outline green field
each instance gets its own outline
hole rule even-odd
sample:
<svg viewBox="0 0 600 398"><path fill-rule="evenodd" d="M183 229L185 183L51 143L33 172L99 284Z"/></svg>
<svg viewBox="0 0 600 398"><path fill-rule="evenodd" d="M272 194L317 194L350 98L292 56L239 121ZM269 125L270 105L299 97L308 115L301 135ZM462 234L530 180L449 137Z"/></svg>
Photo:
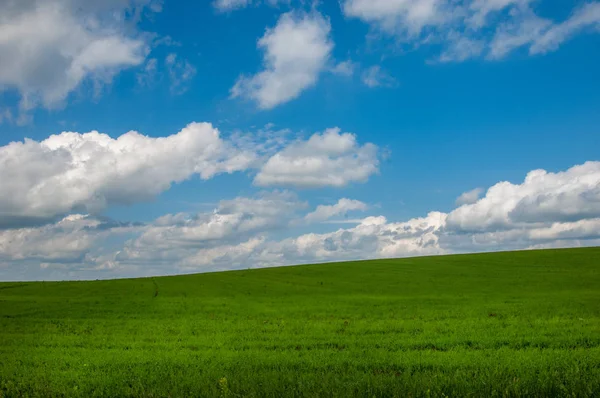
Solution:
<svg viewBox="0 0 600 398"><path fill-rule="evenodd" d="M401 259L302 266L143 279L79 282L0 283L0 396L164 397L313 396L365 397L412 396L600 396L600 248L590 248Z"/></svg>

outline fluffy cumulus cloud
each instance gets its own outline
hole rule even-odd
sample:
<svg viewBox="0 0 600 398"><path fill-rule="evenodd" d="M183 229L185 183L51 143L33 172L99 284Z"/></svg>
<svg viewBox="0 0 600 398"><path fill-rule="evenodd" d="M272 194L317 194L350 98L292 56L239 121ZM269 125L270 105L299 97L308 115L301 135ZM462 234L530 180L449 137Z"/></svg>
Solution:
<svg viewBox="0 0 600 398"><path fill-rule="evenodd" d="M476 188L472 190L465 192L458 197L456 201L457 206L461 206L467 204L471 204L477 202L483 192L483 188Z"/></svg>
<svg viewBox="0 0 600 398"><path fill-rule="evenodd" d="M117 239L139 232L141 225L116 222L106 218L97 218L84 215L73 214L66 217L53 224L46 225L39 227L27 227L12 229L0 230L0 276L6 276L2 271L10 271L10 279L35 279L43 275L52 279L79 278L85 275L89 278L97 277L98 272L104 267L99 263L100 256L99 251L108 238Z"/></svg>
<svg viewBox="0 0 600 398"><path fill-rule="evenodd" d="M437 233L443 226L446 215L438 212L432 212L427 217L414 219L400 223L389 223L385 217L368 217L355 227L324 234L309 234L270 245L261 255L266 255L265 259L257 258L257 264L268 262L269 254L280 253L280 264L289 264L305 262L311 263L323 261L332 261L348 259L361 259L391 257L402 257L444 253L439 246Z"/></svg>
<svg viewBox="0 0 600 398"><path fill-rule="evenodd" d="M305 141L298 141L291 144L268 159L254 179L254 183L259 186L285 185L306 188L312 188L329 186L334 187L342 187L354 182L365 182L372 175L378 172L379 161L377 145L369 143L362 145L358 143L355 135L350 133L342 133L339 128L331 128L320 134L315 134Z"/></svg>
<svg viewBox="0 0 600 398"><path fill-rule="evenodd" d="M166 250L176 247L187 247L212 246L216 243L239 240L241 236L246 236L250 233L286 226L291 216L297 211L305 206L293 193L283 192L262 193L257 197L250 198L240 197L230 200L223 200L213 212L209 213L193 214L180 213L161 217L151 226L133 243L132 247L142 247Z"/></svg>
<svg viewBox="0 0 600 398"><path fill-rule="evenodd" d="M190 264L193 259L199 259L205 252L213 253L212 258L225 247L233 248L238 245L247 246L247 240L255 241L260 240L262 234L287 227L296 216L297 212L307 206L292 193L275 191L276 192L263 192L256 197L248 198L241 197L231 200L222 200L215 210L207 213L191 214L183 213L163 216L145 228L139 237L130 241L108 261L112 264L143 265L149 263L163 263L168 266L173 264L178 265Z"/></svg>
<svg viewBox="0 0 600 398"><path fill-rule="evenodd" d="M206 181L220 174L258 170L254 179L255 185L316 187L323 186L341 187L351 182L365 182L378 168L377 148L372 144L358 145L355 135L331 128L322 134L316 134L307 140L289 140L289 130L261 130L253 134L231 134L225 137L209 123L192 123L177 133L163 137L150 137L131 131L116 138L94 131L88 133L64 132L41 141L27 139L0 147L0 229L39 225L52 222L73 212L99 214L112 204L130 204L148 200L169 189L172 185L196 176Z"/></svg>
<svg viewBox="0 0 600 398"><path fill-rule="evenodd" d="M5 261L12 260L38 259L44 262L70 262L81 261L84 254L92 248L95 238L93 234L85 233L91 228L95 228L102 222L80 215L71 215L54 224L38 228L21 228L13 230L6 230L0 231L0 259Z"/></svg>
<svg viewBox="0 0 600 398"><path fill-rule="evenodd" d="M555 50L563 43L575 35L589 29L597 31L600 24L600 2L586 2L575 7L570 16L562 21L555 21L539 17L535 10L536 2L531 0L470 0L464 1L442 0L345 0L342 7L345 15L352 18L357 18L369 24L376 30L395 37L406 44L421 45L430 43L441 44L444 48L436 61L443 62L458 62L482 55L489 59L500 59L519 47L527 47L530 54L540 54Z"/></svg>
<svg viewBox="0 0 600 398"><path fill-rule="evenodd" d="M118 73L122 70L142 64L149 50L146 36L135 29L127 28L141 14L160 10L160 3L149 0L121 0L99 1L65 0L3 0L0 5L0 90L14 90L20 94L20 120L24 120L29 110L39 106L50 108L61 106L70 94L76 90L85 82L89 82L96 93Z"/></svg>
<svg viewBox="0 0 600 398"><path fill-rule="evenodd" d="M316 210L308 214L304 218L304 220L309 223L325 221L337 216L343 216L352 211L365 211L369 207L361 201L343 198L333 205L319 205Z"/></svg>
<svg viewBox="0 0 600 398"><path fill-rule="evenodd" d="M268 238L279 234L297 221L309 219L322 219L351 210L366 210L366 204L342 198L336 206L322 207L302 217L300 213L306 209L306 204L287 191L262 192L253 198L239 198L221 202L213 212L193 214L174 214L163 216L148 225L136 227L137 237L126 242L122 249L110 254L92 256L86 253L85 260L96 269L132 270L137 274L144 273L145 268L165 273L165 269L180 271L201 271L268 266L359 258L392 257L442 253L436 233L443 225L446 214L434 212L421 219L414 219L404 223L388 223L384 217L367 217L352 228L323 234L309 234L277 241ZM77 250L79 256L85 250Z"/></svg>
<svg viewBox="0 0 600 398"><path fill-rule="evenodd" d="M255 153L234 147L221 138L218 130L208 123L192 123L178 133L166 137L152 138L133 131L116 138L94 131L86 134L67 132L52 136L40 142L27 139L22 142L13 142L0 148L0 178L2 185L0 192L0 225L21 224L28 221L35 223L53 219L73 211L97 212L114 203L129 203L148 199L168 189L172 183L180 182L194 175L199 175L203 179L208 179L220 173L230 173L248 168L255 160Z"/></svg>
<svg viewBox="0 0 600 398"><path fill-rule="evenodd" d="M438 244L439 237L436 233L443 227L446 214L433 212L424 218L415 219L402 223L390 223L383 217L367 217L356 226L348 229L340 229L334 232L322 234L311 233L278 241L270 240L268 234L276 224L272 224L267 228L260 228L264 233L255 235L237 234L230 235L241 241L235 245L230 239L218 243L183 246L179 244L170 245L168 250L144 244L141 251L137 241L116 254L110 263L129 268L132 264L142 266L159 262L180 270L197 271L248 268L344 260L389 257L399 257L440 254L446 252Z"/></svg>
<svg viewBox="0 0 600 398"><path fill-rule="evenodd" d="M513 184L509 182L501 182L489 188L485 196L474 203L459 207L448 215L448 229L455 231L492 231L533 226L545 226L549 223L558 222L575 222L585 219L600 218L600 162L588 162L562 172L552 173L542 170L534 170L529 173L522 184Z"/></svg>
<svg viewBox="0 0 600 398"><path fill-rule="evenodd" d="M258 46L264 53L264 70L252 76L241 76L231 90L232 97L244 97L255 101L261 109L270 109L298 97L302 92L316 83L321 72L326 68L333 46L330 36L331 27L328 20L316 12L307 13L295 12L282 14L274 28L270 28L258 42Z"/></svg>

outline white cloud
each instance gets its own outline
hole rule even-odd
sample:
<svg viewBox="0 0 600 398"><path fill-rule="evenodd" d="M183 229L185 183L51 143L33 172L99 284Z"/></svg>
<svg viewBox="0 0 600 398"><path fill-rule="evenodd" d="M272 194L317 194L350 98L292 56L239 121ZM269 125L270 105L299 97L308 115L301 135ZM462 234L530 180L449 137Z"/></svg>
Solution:
<svg viewBox="0 0 600 398"><path fill-rule="evenodd" d="M261 246L265 243L265 239L261 237L256 237L238 244L227 245L199 250L188 257L183 257L178 266L180 270L185 271L196 272L200 269L204 270L219 271L230 270L233 268L249 268L253 267L254 261L252 257L256 250L260 250Z"/></svg>
<svg viewBox="0 0 600 398"><path fill-rule="evenodd" d="M149 50L145 36L134 30L125 29L126 14L152 4L148 1L118 1L102 2L70 0L25 0L0 2L0 86L0 90L16 90L21 96L19 108L23 114L36 107L56 108L62 105L69 95L87 81L92 83L97 94L103 85L110 82L114 76L124 69L140 65L144 60ZM28 119L24 115L21 120Z"/></svg>
<svg viewBox="0 0 600 398"><path fill-rule="evenodd" d="M484 197L471 204L464 205L449 213L431 212L424 218L418 218L399 223L390 223L383 217L368 217L355 227L324 234L311 233L277 242L265 240L251 247L246 244L243 256L244 264L266 266L355 259L414 256L435 254L525 249L548 247L575 247L596 245L600 240L600 162L589 162L558 173L552 173L541 170L530 171L523 184L499 183L490 188ZM233 257L224 257L233 264L243 266Z"/></svg>
<svg viewBox="0 0 600 398"><path fill-rule="evenodd" d="M536 244L530 246L525 249L527 250L553 249L573 248L594 247L600 247L600 239L590 239L585 241L575 240L554 240L549 242Z"/></svg>
<svg viewBox="0 0 600 398"><path fill-rule="evenodd" d="M256 101L260 109L270 109L296 98L305 90L315 84L320 74L325 68L333 48L333 44L329 36L331 28L329 22L319 14L315 12L309 14L296 12L291 12L282 15L273 29L267 29L265 34L258 42L258 47L265 52L264 57L264 70L251 77L241 76L231 90L232 97L245 97Z"/></svg>
<svg viewBox="0 0 600 398"><path fill-rule="evenodd" d="M201 260L208 254L213 258L218 258L218 267L240 268L273 266L348 260L390 257L400 257L441 254L445 252L437 243L438 239L436 233L443 225L445 214L434 212L423 218L415 219L402 223L388 223L385 217L368 217L356 226L348 229L340 229L332 233L318 234L311 233L280 241L269 241L265 239L247 241L235 247L229 246L220 250L216 248L199 251L191 261L184 260L187 269L202 269L209 265ZM220 252L220 256L214 255Z"/></svg>
<svg viewBox="0 0 600 398"><path fill-rule="evenodd" d="M297 141L271 157L263 166L253 181L258 186L284 185L305 188L312 188L329 186L334 187L342 187L354 182L366 182L370 176L378 172L378 149L375 145L370 143L359 145L354 134L341 132L339 128L327 129L323 134L315 134L306 141Z"/></svg>
<svg viewBox="0 0 600 398"><path fill-rule="evenodd" d="M541 36L536 38L530 49L530 53L534 54L547 52L556 50L561 44L583 29L590 27L600 28L600 3L588 3L575 10L570 18L563 23L554 25L546 31Z"/></svg>
<svg viewBox="0 0 600 398"><path fill-rule="evenodd" d="M192 123L176 134L167 137L153 138L131 131L115 139L95 131L83 134L68 132L52 136L40 142L27 139L23 142L14 142L0 148L0 180L4 183L0 195L0 224L18 224L24 220L51 219L79 209L88 212L98 212L113 203L130 203L141 200L146 200L168 189L172 183L180 182L194 175L198 175L203 179L209 179L218 174L244 170L251 166L256 159L254 153L233 147L221 138L218 130L208 123Z"/></svg>
<svg viewBox="0 0 600 398"><path fill-rule="evenodd" d="M155 82L157 74L157 58L149 58L145 64L142 71L138 72L136 75L137 82L140 86L144 87L148 87L152 86Z"/></svg>
<svg viewBox="0 0 600 398"><path fill-rule="evenodd" d="M140 87L149 88L155 86L158 82L165 81L169 81L169 88L172 95L180 95L188 91L190 84L197 72L196 68L187 60L182 58L175 53L169 53L164 59L162 66L164 66L164 70L158 66L158 61L155 57L147 60L143 67L136 75L137 82Z"/></svg>
<svg viewBox="0 0 600 398"><path fill-rule="evenodd" d="M186 270L199 270L256 267L359 259L400 257L482 251L515 250L546 247L573 247L593 245L600 241L600 214L596 206L598 201L597 186L600 181L600 162L590 162L559 173L532 171L521 185L499 183L488 190L486 196L469 205L462 206L450 213L431 212L425 217L397 223L390 222L384 217L367 217L354 227L321 234L311 233L277 241L268 238L269 227L257 227L258 235L238 235L239 244L228 241L224 244L217 242L210 246L197 245L196 249L170 257L169 260ZM337 212L336 206L320 206L316 212L305 215L303 219L322 220ZM527 217L515 214L513 219L506 215L519 207L531 203L538 203L537 208L527 210ZM494 211L498 206L509 220L499 228L498 217ZM463 222L468 219L472 224L457 226L457 214ZM513 204L504 209L500 204L506 202Z"/></svg>
<svg viewBox="0 0 600 398"><path fill-rule="evenodd" d="M349 259L414 256L445 253L437 244L438 238L436 233L443 225L446 214L433 212L425 218L414 219L404 223L388 223L384 217L369 217L363 220L355 227L324 234L308 234L279 241L268 240L268 233L286 225L293 213L303 205L294 202L295 206L284 209L276 203L269 204L281 210L267 215L268 222L254 222L254 216L245 213L233 212L233 219L247 218L253 227L243 230L237 221L226 222L217 218L221 213L217 211L211 215L198 215L203 221L188 225L188 221L170 219L159 233L151 226L152 236L149 240L142 238L130 242L120 251L110 258L109 262L117 267L145 266L154 267L158 264L181 271L202 271L298 264ZM261 219L265 216L258 214L257 218ZM282 216L285 221L278 221Z"/></svg>
<svg viewBox="0 0 600 398"><path fill-rule="evenodd" d="M600 25L600 3L595 2L585 4L575 9L570 17L561 23L555 23L549 20L538 17L531 9L527 8L515 12L511 21L501 24L498 28L490 44L489 58L501 58L518 47L529 46L529 54L542 54L557 50L560 45L578 33L590 27L598 29Z"/></svg>
<svg viewBox="0 0 600 398"><path fill-rule="evenodd" d="M275 192L271 193L263 193L255 198L249 198L239 197L235 199L221 201L213 213L203 213L194 215L186 214L167 215L157 219L155 223L146 230L140 238L136 240L135 246L144 246L153 250L167 250L174 248L189 246L208 246L213 242L221 242L237 238L250 232L263 231L273 228L285 226L288 222L291 215L305 206L295 195L289 192Z"/></svg>
<svg viewBox="0 0 600 398"><path fill-rule="evenodd" d="M547 225L527 225L523 227L503 230L475 231L466 233L452 233L447 230L439 236L439 243L442 248L448 248L457 253L491 251L520 250L532 248L553 247L578 247L591 246L600 238L597 232L600 227L600 219L592 219L577 222L570 226L566 223L554 223ZM568 233L564 232L564 228L568 228ZM577 224L587 224L585 227Z"/></svg>
<svg viewBox="0 0 600 398"><path fill-rule="evenodd" d="M516 13L513 19L498 26L494 36L489 45L490 49L488 54L488 58L493 59L499 59L504 57L512 51L518 48L532 43L546 31L552 27L552 21L541 18L536 15L530 10Z"/></svg>
<svg viewBox="0 0 600 398"><path fill-rule="evenodd" d="M271 6L276 6L280 4L289 4L291 0L266 0L262 1L254 0L215 0L213 3L213 7L215 7L218 11L223 12L228 12L236 10L247 7L253 4L257 4L264 3Z"/></svg>
<svg viewBox="0 0 600 398"><path fill-rule="evenodd" d="M295 194L288 192L264 192L253 198L239 197L235 199L221 201L216 209L210 213L165 215L145 228L139 237L127 243L110 261L114 263L139 264L164 262L168 265L189 262L191 258L200 259L199 253L215 253L224 246L234 247L249 239L261 239L254 236L287 227L296 216L297 212L306 207L305 203L299 201Z"/></svg>
<svg viewBox="0 0 600 398"><path fill-rule="evenodd" d="M213 6L220 11L229 11L237 9L246 7L247 6L251 3L251 0L218 0L214 1Z"/></svg>
<svg viewBox="0 0 600 398"><path fill-rule="evenodd" d="M365 203L342 198L336 205L322 205L309 213L304 213L307 206L294 194L286 191L264 192L249 198L242 197L221 201L214 211L195 214L168 214L147 225L120 224L88 216L69 216L53 224L0 230L0 275L16 275L22 267L28 267L30 279L41 276L40 263L44 272L52 270L52 278L68 277L131 276L230 269L358 259L386 258L455 253L557 247L575 247L597 245L600 240L600 162L588 162L560 172L531 171L520 185L502 181L488 189L484 197L478 198L478 193L468 193L468 202L449 213L431 212L425 217L411 219L405 222L391 222L382 216L365 218L352 227L321 233L306 233L295 237L289 228L298 227L306 228L309 222L318 222L352 211L366 209ZM340 148L336 141L319 138L317 148ZM103 242L127 239L125 243L107 248Z"/></svg>
<svg viewBox="0 0 600 398"><path fill-rule="evenodd" d="M354 73L356 68L356 64L349 60L345 60L347 61L340 62L336 64L332 69L331 67L331 72L334 74L344 76L352 76Z"/></svg>
<svg viewBox="0 0 600 398"><path fill-rule="evenodd" d="M517 9L527 9L533 0L473 0L468 8L474 13L469 18L468 23L472 26L479 28L485 26L489 15L505 9L509 7L514 7Z"/></svg>
<svg viewBox="0 0 600 398"><path fill-rule="evenodd" d="M9 122L13 120L12 112L8 108L2 109L0 107L0 124L1 124L5 121Z"/></svg>
<svg viewBox="0 0 600 398"><path fill-rule="evenodd" d="M135 230L137 226L116 223L110 220L104 220L82 215L70 215L55 223L39 227L34 227L0 230L0 262L5 261L19 262L36 260L45 263L68 263L79 264L85 261L86 254L93 250L99 241L109 235L115 235Z"/></svg>
<svg viewBox="0 0 600 398"><path fill-rule="evenodd" d="M363 73L362 78L363 83L367 86L371 88L382 87L393 87L397 85L397 80L381 69L381 66L376 65L369 68Z"/></svg>
<svg viewBox="0 0 600 398"><path fill-rule="evenodd" d="M600 2L589 2L577 7L569 18L560 23L539 17L532 7L540 3L533 0L469 0L463 1L441 0L346 0L342 2L345 16L360 19L369 24L378 31L395 37L403 43L409 43L412 47L429 44L442 45L442 53L437 59L442 62L460 62L483 55L486 59L500 59L519 47L529 46L529 54L541 54L555 50L564 42L587 28L598 30L600 23Z"/></svg>
<svg viewBox="0 0 600 398"><path fill-rule="evenodd" d="M472 204L476 202L480 197L484 190L481 188L476 188L470 191L466 192L465 192L458 197L456 201L456 205L461 206L467 204Z"/></svg>
<svg viewBox="0 0 600 398"><path fill-rule="evenodd" d="M444 24L451 18L454 10L449 2L445 0L346 0L343 4L343 11L346 16L358 18L373 24L379 28L389 33L398 34L408 37L414 37L420 35L424 28Z"/></svg>
<svg viewBox="0 0 600 398"><path fill-rule="evenodd" d="M85 227L96 224L85 219L81 216L70 216L54 224L36 228L27 228L0 230L0 258L13 261L28 259L40 259L45 262L56 261L64 261L69 262L81 260L82 256L92 247L93 237L85 232Z"/></svg>
<svg viewBox="0 0 600 398"><path fill-rule="evenodd" d="M341 259L355 259L414 256L430 254L439 254L443 252L437 244L438 237L435 233L444 225L445 213L432 212L427 217L414 219L400 223L388 223L385 217L368 217L355 227L348 229L341 229L335 232L326 234L309 234L285 241L274 247L284 252L286 263L330 261Z"/></svg>
<svg viewBox="0 0 600 398"><path fill-rule="evenodd" d="M171 53L166 57L165 62L171 83L170 89L172 94L179 95L187 91L189 82L191 81L196 74L196 69L186 60L179 59L175 53Z"/></svg>
<svg viewBox="0 0 600 398"><path fill-rule="evenodd" d="M459 207L448 215L448 228L458 231L491 231L522 227L527 224L539 225L554 222L575 221L600 217L600 162L588 162L582 165L575 166L563 172L553 173L542 170L530 171L522 184L513 184L509 182L501 182L489 188L485 196L475 203Z"/></svg>
<svg viewBox="0 0 600 398"><path fill-rule="evenodd" d="M546 240L548 241L570 239L585 239L594 238L596 239L600 237L600 231L598 228L600 225L600 219L596 218L594 219L586 219L573 222L554 222L551 226L532 230L530 237L535 240Z"/></svg>
<svg viewBox="0 0 600 398"><path fill-rule="evenodd" d="M477 57L482 54L485 48L485 40L474 39L462 36L456 32L450 32L447 38L448 44L439 57L439 62L460 62Z"/></svg>
<svg viewBox="0 0 600 398"><path fill-rule="evenodd" d="M345 216L348 212L357 210L364 211L369 207L364 203L360 201L345 198L341 198L335 205L319 205L316 210L308 214L304 218L304 220L309 223L319 222L324 221L336 216Z"/></svg>
<svg viewBox="0 0 600 398"><path fill-rule="evenodd" d="M172 184L181 182L195 176L208 180L219 174L250 170L259 170L254 180L255 185L283 185L307 187L329 186L340 187L353 182L363 182L378 169L377 147L372 144L358 145L355 135L331 128L322 134L315 134L310 139L290 141L290 131L285 129L275 130L270 126L252 133L236 132L223 138L218 130L208 123L191 123L179 132L165 137L150 137L131 131L116 138L94 131L88 133L64 132L41 141L26 139L22 142L12 142L0 148L0 180L4 182L0 195L0 229L39 225L52 222L72 212L99 213L114 204L130 204L148 200L169 189Z"/></svg>

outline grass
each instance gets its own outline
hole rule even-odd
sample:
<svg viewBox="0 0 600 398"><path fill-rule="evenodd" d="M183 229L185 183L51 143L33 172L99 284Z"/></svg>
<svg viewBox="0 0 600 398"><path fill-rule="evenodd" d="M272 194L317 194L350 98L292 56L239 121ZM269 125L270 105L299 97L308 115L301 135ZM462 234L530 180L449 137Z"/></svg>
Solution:
<svg viewBox="0 0 600 398"><path fill-rule="evenodd" d="M403 397L432 396L531 396L600 397L600 248L590 248L434 257L342 263L142 279L80 282L0 283L0 396L162 397L319 396Z"/></svg>

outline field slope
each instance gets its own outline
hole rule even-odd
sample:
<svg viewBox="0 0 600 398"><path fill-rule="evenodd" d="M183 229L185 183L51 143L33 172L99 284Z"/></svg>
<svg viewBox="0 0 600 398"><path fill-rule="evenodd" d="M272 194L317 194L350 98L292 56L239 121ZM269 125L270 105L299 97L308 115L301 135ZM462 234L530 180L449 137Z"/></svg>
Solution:
<svg viewBox="0 0 600 398"><path fill-rule="evenodd" d="M82 282L0 283L0 396L123 396L208 396L340 396L590 396L600 396L600 248L535 251L341 263L155 278Z"/></svg>

